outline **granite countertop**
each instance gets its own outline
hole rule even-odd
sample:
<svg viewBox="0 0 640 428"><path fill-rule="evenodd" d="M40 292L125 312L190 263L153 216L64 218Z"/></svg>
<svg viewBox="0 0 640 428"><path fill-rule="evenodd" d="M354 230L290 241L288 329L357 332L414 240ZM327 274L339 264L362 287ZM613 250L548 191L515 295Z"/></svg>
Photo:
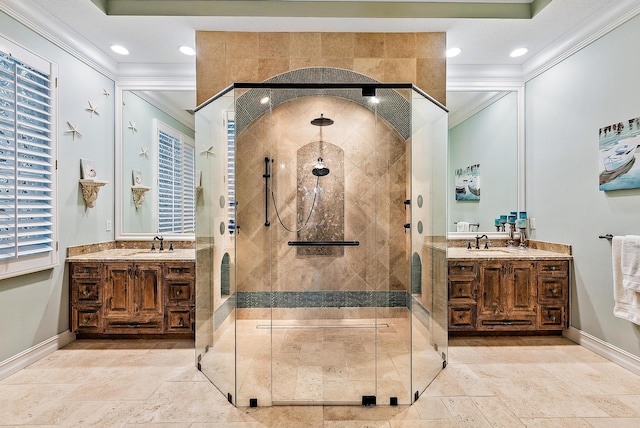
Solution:
<svg viewBox="0 0 640 428"><path fill-rule="evenodd" d="M66 258L66 262L89 262L112 261L160 261L164 262L169 261L195 261L195 249L176 249L172 251L164 250L164 251L145 249L137 249L127 248L125 249L109 249L70 256Z"/></svg>
<svg viewBox="0 0 640 428"><path fill-rule="evenodd" d="M483 249L476 250L476 249L469 250L464 247L449 247L447 250L447 256L449 260L482 260L505 259L532 260L559 260L557 259L572 260L572 255L566 253L530 248L523 250L518 248L496 247L491 247L487 250Z"/></svg>

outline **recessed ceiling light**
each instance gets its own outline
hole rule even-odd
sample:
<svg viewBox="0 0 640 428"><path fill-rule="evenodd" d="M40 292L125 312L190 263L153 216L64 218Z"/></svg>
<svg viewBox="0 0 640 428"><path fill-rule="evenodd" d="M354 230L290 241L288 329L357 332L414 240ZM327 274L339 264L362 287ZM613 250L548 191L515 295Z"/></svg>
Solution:
<svg viewBox="0 0 640 428"><path fill-rule="evenodd" d="M179 47L180 52L184 54L185 55L192 56L196 54L195 50L193 48L184 45Z"/></svg>
<svg viewBox="0 0 640 428"><path fill-rule="evenodd" d="M119 54L124 55L128 55L129 53L129 52L125 47L118 45L112 45L111 48L111 50Z"/></svg>
<svg viewBox="0 0 640 428"><path fill-rule="evenodd" d="M457 47L455 47L448 49L446 52L446 57L450 58L453 57L457 56L461 53L461 49Z"/></svg>
<svg viewBox="0 0 640 428"><path fill-rule="evenodd" d="M261 97L260 103L264 105L265 104L266 104L270 101L270 97L266 96L265 95L262 99Z"/></svg>
<svg viewBox="0 0 640 428"><path fill-rule="evenodd" d="M514 57L513 58L522 56L528 52L528 49L526 48L517 48L510 53L510 57Z"/></svg>

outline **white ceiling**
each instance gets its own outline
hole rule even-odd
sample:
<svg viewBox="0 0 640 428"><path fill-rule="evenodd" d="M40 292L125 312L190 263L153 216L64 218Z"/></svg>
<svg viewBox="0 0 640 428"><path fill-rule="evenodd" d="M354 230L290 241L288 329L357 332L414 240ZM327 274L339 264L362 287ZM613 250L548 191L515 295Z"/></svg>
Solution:
<svg viewBox="0 0 640 428"><path fill-rule="evenodd" d="M448 47L456 46L462 48L462 55L448 60L448 76L453 79L462 70L472 70L481 74L487 69L498 70L521 79L533 70L574 45L613 25L623 17L627 18L640 10L640 0L554 0L532 19L460 19L310 18L171 16L107 16L89 0L0 0L0 8L2 3L20 11L21 15L32 15L34 22L48 21L49 32L69 27L71 31L63 40L76 46L89 44L97 56L106 58L107 64L115 67L118 78L134 69L152 70L157 69L168 70L195 83L195 59L179 53L177 48L181 45L195 46L195 30L224 31L347 31L370 32L446 32ZM119 44L129 48L130 56L120 56L109 50L111 44ZM514 48L523 46L529 49L528 55L510 59L509 54ZM184 109L194 109L196 96L178 102L192 105L180 105ZM531 0L485 0L489 2L527 3ZM473 0L453 0L468 2Z"/></svg>

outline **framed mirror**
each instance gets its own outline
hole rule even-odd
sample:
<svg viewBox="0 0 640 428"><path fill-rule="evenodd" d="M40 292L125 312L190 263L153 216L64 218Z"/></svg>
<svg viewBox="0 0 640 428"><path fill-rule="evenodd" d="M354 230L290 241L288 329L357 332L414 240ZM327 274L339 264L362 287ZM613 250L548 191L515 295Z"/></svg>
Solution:
<svg viewBox="0 0 640 428"><path fill-rule="evenodd" d="M475 83L449 84L447 92L447 106L450 110L449 118L448 199L449 206L447 231L450 238L470 238L485 233L491 238L505 238L509 233L496 231L495 219L512 211L525 211L524 124L524 86L520 83L482 85Z"/></svg>
<svg viewBox="0 0 640 428"><path fill-rule="evenodd" d="M184 240L194 239L196 192L198 174L195 170L195 130L193 111L196 101L194 87L190 84L177 84L173 82L117 82L114 98L116 111L115 118L116 133L115 146L115 240L145 240L157 235L169 238Z"/></svg>

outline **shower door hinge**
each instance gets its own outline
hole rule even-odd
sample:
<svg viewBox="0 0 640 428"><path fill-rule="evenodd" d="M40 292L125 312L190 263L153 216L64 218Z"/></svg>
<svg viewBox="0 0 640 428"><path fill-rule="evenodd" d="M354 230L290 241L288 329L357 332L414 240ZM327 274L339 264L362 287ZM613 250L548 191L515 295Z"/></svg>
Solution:
<svg viewBox="0 0 640 428"><path fill-rule="evenodd" d="M376 396L367 396L363 395L362 398L362 406L376 406Z"/></svg>

